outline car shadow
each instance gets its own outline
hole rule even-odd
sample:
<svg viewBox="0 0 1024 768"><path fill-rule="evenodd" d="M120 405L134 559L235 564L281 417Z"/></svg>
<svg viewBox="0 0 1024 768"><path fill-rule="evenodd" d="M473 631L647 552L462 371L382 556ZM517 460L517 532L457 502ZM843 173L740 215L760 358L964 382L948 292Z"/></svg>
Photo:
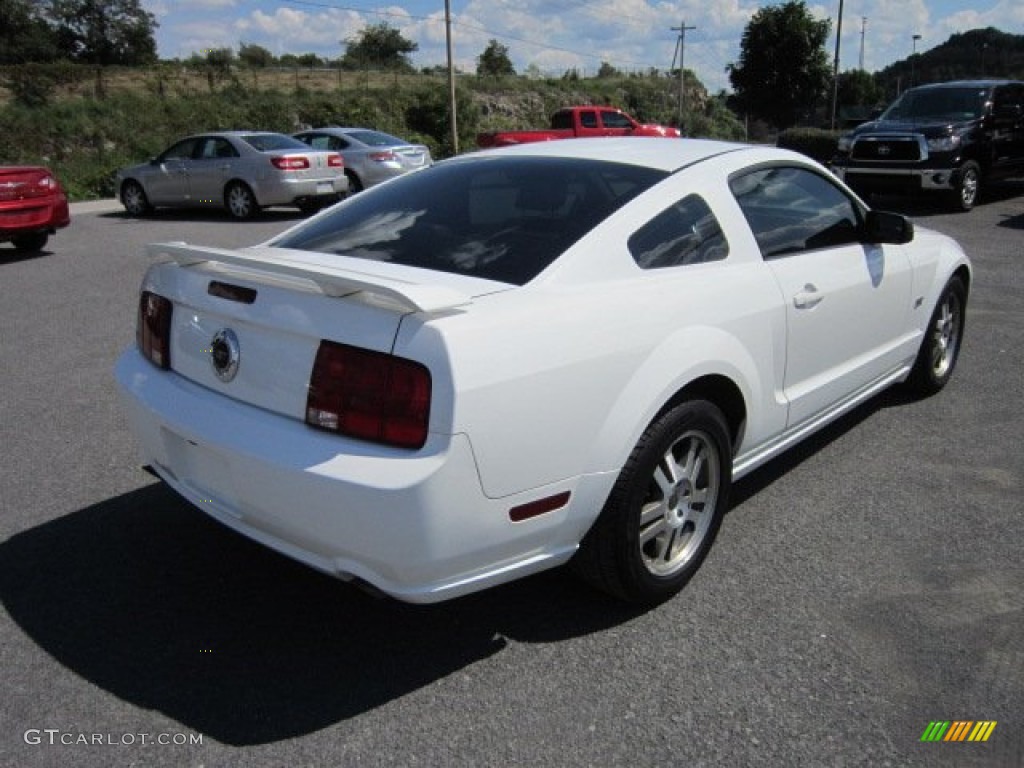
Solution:
<svg viewBox="0 0 1024 768"><path fill-rule="evenodd" d="M1008 216L997 222L997 226L1004 228L1024 230L1024 212L1012 216Z"/></svg>
<svg viewBox="0 0 1024 768"><path fill-rule="evenodd" d="M195 221L236 223L242 225L253 223L281 221L296 221L308 218L310 215L296 209L286 208L272 208L264 209L257 215L250 219L241 220L232 218L226 211L218 208L203 209L201 208L191 209L161 208L140 217L131 216L124 210L107 211L97 215L101 218L146 221L191 222Z"/></svg>
<svg viewBox="0 0 1024 768"><path fill-rule="evenodd" d="M45 249L34 251L20 251L11 246L0 245L0 265L18 263L48 256L53 254L53 251Z"/></svg>
<svg viewBox="0 0 1024 768"><path fill-rule="evenodd" d="M875 414L884 409L916 403L918 399L901 386L893 386L861 404L824 428L805 438L782 454L756 469L735 483L730 494L729 513L737 512L741 506L779 479Z"/></svg>
<svg viewBox="0 0 1024 768"><path fill-rule="evenodd" d="M417 606L375 597L291 561L218 525L159 483L98 503L16 535L0 545L0 598L10 616L31 639L63 665L90 682L139 707L155 709L194 730L231 745L261 744L307 734L373 709L503 651L510 641L551 642L599 631L638 616L642 611L614 602L558 570L439 605Z"/></svg>
<svg viewBox="0 0 1024 768"><path fill-rule="evenodd" d="M892 211L917 218L927 218L932 216L947 215L955 212L950 203L940 194L922 194L916 197L904 195L874 194L867 200L874 210ZM1024 180L1010 179L991 183L984 189L977 203L978 207L1012 199L1024 195Z"/></svg>
<svg viewBox="0 0 1024 768"><path fill-rule="evenodd" d="M156 483L68 514L16 535L0 545L0 598L10 616L31 639L65 666L92 683L139 707L158 710L189 728L231 745L256 745L301 736L371 710L503 651L509 642L552 643L605 630L641 616L645 610L617 602L558 569L441 604L420 607L370 595L277 554L225 528L189 505L162 483ZM913 401L897 387L877 396L736 483L731 500L732 513L780 477L880 410Z"/></svg>

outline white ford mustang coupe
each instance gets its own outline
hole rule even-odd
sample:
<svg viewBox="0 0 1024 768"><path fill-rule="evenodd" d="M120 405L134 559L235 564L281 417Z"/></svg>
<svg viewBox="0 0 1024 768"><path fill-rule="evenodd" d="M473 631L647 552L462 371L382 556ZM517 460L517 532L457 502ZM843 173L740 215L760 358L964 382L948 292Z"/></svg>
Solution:
<svg viewBox="0 0 1024 768"><path fill-rule="evenodd" d="M731 482L897 381L923 395L940 391L953 373L962 339L972 265L957 243L895 214L873 212L827 171L803 156L772 148L704 141L623 138L531 144L462 156L380 185L321 213L262 245L232 251L179 243L154 244L139 303L137 343L119 359L116 372L145 463L180 495L229 527L322 571L411 602L441 601L568 562L613 596L654 604L675 594L702 564L726 511Z"/></svg>

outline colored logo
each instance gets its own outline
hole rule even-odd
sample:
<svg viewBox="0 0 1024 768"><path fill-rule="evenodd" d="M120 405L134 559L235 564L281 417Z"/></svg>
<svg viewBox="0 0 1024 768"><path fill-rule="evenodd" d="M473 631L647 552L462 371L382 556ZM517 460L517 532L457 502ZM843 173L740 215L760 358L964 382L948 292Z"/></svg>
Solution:
<svg viewBox="0 0 1024 768"><path fill-rule="evenodd" d="M997 721L930 721L919 741L926 742L936 742L940 741L953 742L984 742L988 740L997 724Z"/></svg>

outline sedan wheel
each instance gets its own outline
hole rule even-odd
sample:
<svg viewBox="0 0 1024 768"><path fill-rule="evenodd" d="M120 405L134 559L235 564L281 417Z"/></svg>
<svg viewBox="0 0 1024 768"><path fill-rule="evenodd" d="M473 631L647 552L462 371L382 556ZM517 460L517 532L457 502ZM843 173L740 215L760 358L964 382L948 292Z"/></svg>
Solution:
<svg viewBox="0 0 1024 768"><path fill-rule="evenodd" d="M731 445L726 422L719 409L705 400L684 403L663 414L646 430L623 469L597 522L583 541L575 562L581 574L599 587L630 602L652 605L676 594L696 572L713 543L726 508L731 480Z"/></svg>
<svg viewBox="0 0 1024 768"><path fill-rule="evenodd" d="M253 218L259 209L256 199L249 187L242 182L234 182L227 187L225 195L225 204L230 215L235 219L244 220Z"/></svg>
<svg viewBox="0 0 1024 768"><path fill-rule="evenodd" d="M955 277L947 283L933 312L913 368L907 382L908 387L917 394L923 396L934 394L943 388L951 377L958 359L965 323L966 290L962 281Z"/></svg>
<svg viewBox="0 0 1024 768"><path fill-rule="evenodd" d="M150 212L151 207L145 192L141 185L134 181L129 180L124 183L121 190L121 201L127 213L131 216L137 217L142 216Z"/></svg>

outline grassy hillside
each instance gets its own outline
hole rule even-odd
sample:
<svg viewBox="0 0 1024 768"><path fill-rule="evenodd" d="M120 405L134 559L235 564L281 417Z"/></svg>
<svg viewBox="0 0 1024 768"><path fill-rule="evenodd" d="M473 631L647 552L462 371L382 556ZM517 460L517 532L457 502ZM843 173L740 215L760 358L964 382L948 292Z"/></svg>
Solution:
<svg viewBox="0 0 1024 768"><path fill-rule="evenodd" d="M0 71L0 153L0 164L41 163L52 166L76 200L114 195L113 174L118 167L144 161L184 135L207 130L246 128L291 132L307 126L331 124L370 126L429 145L436 158L452 155L445 78L432 75L339 72L335 70L269 70L217 73L165 66L150 69L96 71L80 68ZM675 117L677 82L663 77L539 80L516 77L497 81L461 75L457 88L459 151L473 150L477 131L543 127L552 110L578 103L615 104L645 121L668 123ZM699 83L687 83L688 134L739 139L743 128L717 100L709 98Z"/></svg>

